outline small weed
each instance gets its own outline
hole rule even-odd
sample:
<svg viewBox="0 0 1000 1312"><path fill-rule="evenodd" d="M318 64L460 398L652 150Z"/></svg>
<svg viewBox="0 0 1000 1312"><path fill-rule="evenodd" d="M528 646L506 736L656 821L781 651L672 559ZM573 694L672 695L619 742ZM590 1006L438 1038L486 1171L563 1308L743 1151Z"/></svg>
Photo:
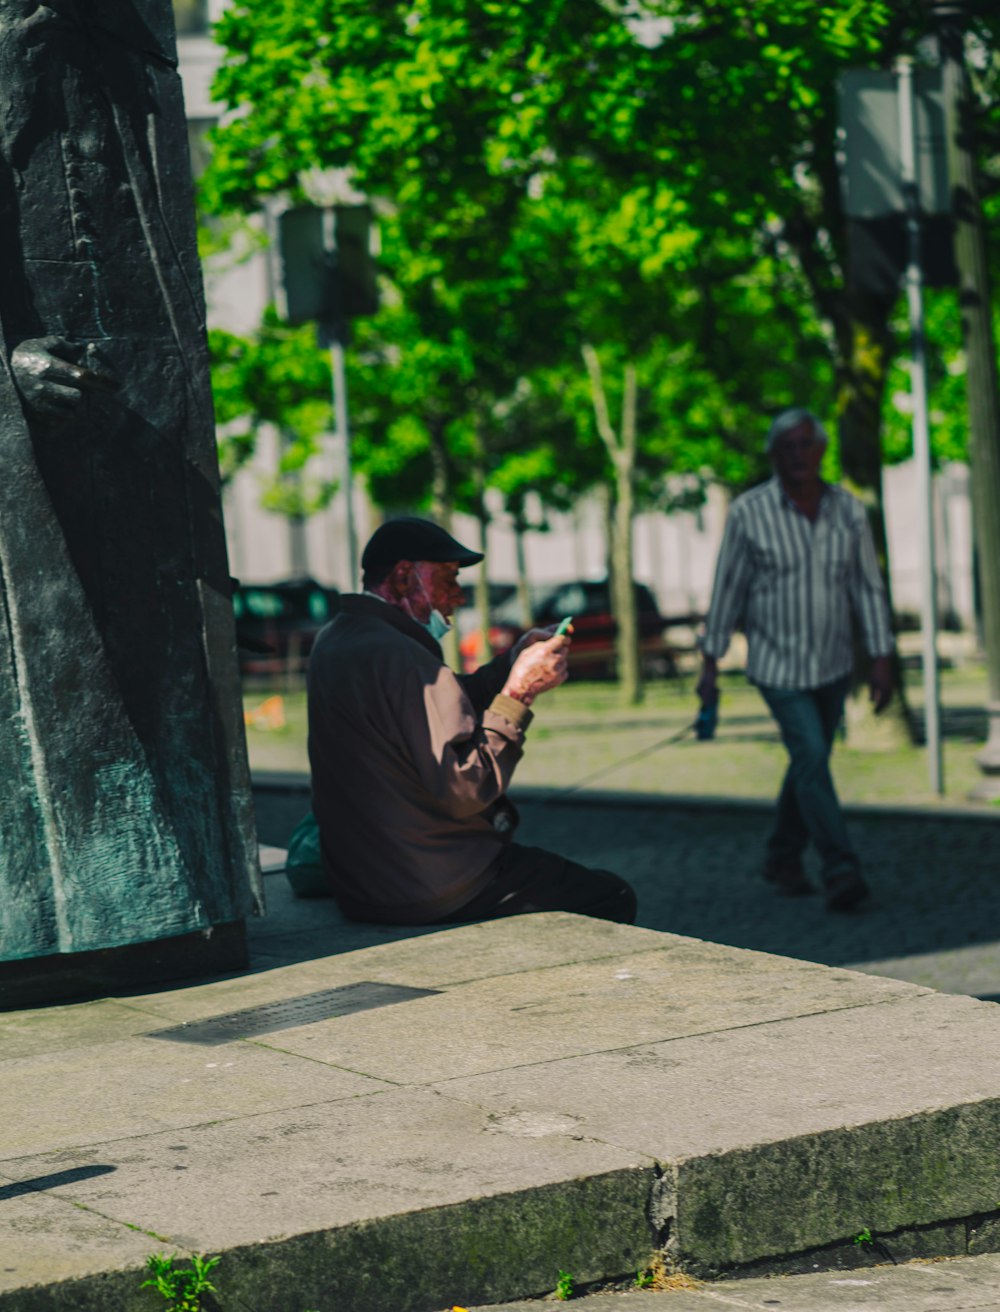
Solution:
<svg viewBox="0 0 1000 1312"><path fill-rule="evenodd" d="M881 1257L893 1263L893 1265L898 1265L897 1260L888 1248L884 1242L874 1237L869 1228L865 1226L854 1238L853 1243L860 1249L877 1253Z"/></svg>
<svg viewBox="0 0 1000 1312"><path fill-rule="evenodd" d="M166 1312L202 1312L201 1294L217 1292L208 1277L209 1272L220 1263L220 1257L203 1257L196 1254L192 1256L190 1267L176 1267L177 1257L163 1254L150 1254L145 1264L152 1275L140 1287L151 1287L157 1290L167 1302Z"/></svg>
<svg viewBox="0 0 1000 1312"><path fill-rule="evenodd" d="M640 1289L647 1289L653 1286L655 1277L652 1271L648 1268L639 1268L636 1273L635 1286Z"/></svg>
<svg viewBox="0 0 1000 1312"><path fill-rule="evenodd" d="M567 1301L573 1298L574 1290L574 1283L571 1274L560 1270L555 1290L555 1298L561 1301Z"/></svg>

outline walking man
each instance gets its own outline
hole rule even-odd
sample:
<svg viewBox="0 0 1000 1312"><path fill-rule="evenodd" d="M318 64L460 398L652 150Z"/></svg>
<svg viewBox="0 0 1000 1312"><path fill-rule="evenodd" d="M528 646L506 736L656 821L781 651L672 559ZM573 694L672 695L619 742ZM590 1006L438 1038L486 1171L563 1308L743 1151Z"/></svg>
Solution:
<svg viewBox="0 0 1000 1312"><path fill-rule="evenodd" d="M810 839L819 853L828 910L848 910L869 896L834 788L828 762L853 668L852 616L871 657L870 695L877 713L885 708L893 693L890 660L893 645L885 590L864 508L854 496L821 480L819 469L828 439L823 426L807 409L794 408L779 415L770 427L766 444L776 477L737 498L731 507L721 545L703 646L703 668L697 691L704 706L718 699L717 662L726 652L734 627L742 624L748 643L747 677L757 685L779 727L789 759L763 869L764 877L786 896L814 891L804 875L802 855Z"/></svg>

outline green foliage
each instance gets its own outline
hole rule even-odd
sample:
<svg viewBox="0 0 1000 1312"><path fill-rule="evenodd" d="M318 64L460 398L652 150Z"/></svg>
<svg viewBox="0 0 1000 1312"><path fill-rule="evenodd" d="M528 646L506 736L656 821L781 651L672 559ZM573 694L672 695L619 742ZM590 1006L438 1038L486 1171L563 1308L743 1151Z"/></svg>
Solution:
<svg viewBox="0 0 1000 1312"><path fill-rule="evenodd" d="M263 489L262 502L266 507L286 515L306 516L329 504L338 484L328 479L307 480L302 476L307 464L321 451L321 436L331 428L330 365L317 344L313 327L293 328L282 322L273 307L267 308L258 332L248 338L220 329L209 329L209 345L216 416L219 431L220 470L225 483L252 458L262 426L271 424L281 436L282 447L275 479Z"/></svg>
<svg viewBox="0 0 1000 1312"><path fill-rule="evenodd" d="M573 1298L574 1294L574 1283L573 1278L570 1273L560 1270L554 1293L557 1300L563 1301L567 1301Z"/></svg>
<svg viewBox="0 0 1000 1312"><path fill-rule="evenodd" d="M655 1274L648 1268L644 1268L640 1267L637 1271L634 1283L636 1288L643 1289L647 1289L652 1287L655 1281Z"/></svg>
<svg viewBox="0 0 1000 1312"><path fill-rule="evenodd" d="M152 1287L166 1299L166 1312L201 1312L202 1305L201 1296L207 1292L213 1293L217 1290L208 1278L209 1273L220 1263L220 1257L203 1257L194 1253L188 1267L177 1267L177 1257L163 1254L152 1254L147 1257L146 1266L152 1275L142 1283L141 1288Z"/></svg>
<svg viewBox="0 0 1000 1312"><path fill-rule="evenodd" d="M647 504L668 504L665 470L744 487L764 474L760 438L769 415L794 402L849 419L865 385L879 397L894 347L889 305L865 307L877 351L858 352L858 307L844 292L845 232L835 165L836 79L847 66L887 67L927 31L920 0L651 0L640 9L599 0L388 0L374 8L362 0L232 0L216 30L226 50L214 92L227 106L201 186L204 203L216 212L253 208L264 195L299 197L315 170L341 169L377 203L382 234L383 311L358 327L349 376L356 461L380 503L477 508L484 485L500 488L515 512L532 491L558 506L611 471L594 431L579 350L586 341L598 348L613 392L627 362L637 370L640 392L638 493ZM941 372L930 402L947 417L938 445L942 455L964 450L954 325L942 309ZM980 60L984 129L998 129L996 60ZM253 430L235 424L226 457L235 468L252 445ZM889 410L888 455L905 451L905 428ZM975 20L980 48L988 52L999 25L986 17ZM309 415L295 415L288 428L309 432ZM987 211L1000 223L1000 200L987 195Z"/></svg>
<svg viewBox="0 0 1000 1312"><path fill-rule="evenodd" d="M874 1242L872 1234L868 1227L864 1227L853 1239L854 1245L863 1248L872 1247Z"/></svg>
<svg viewBox="0 0 1000 1312"><path fill-rule="evenodd" d="M928 291L925 295L927 362L928 411L932 455L936 463L967 458L968 419L965 397L966 370L959 312L954 293L950 291ZM883 448L888 464L908 459L913 455L910 359L907 349L908 331L905 308L899 305L894 328L904 351L890 367L887 384L887 401L883 418Z"/></svg>

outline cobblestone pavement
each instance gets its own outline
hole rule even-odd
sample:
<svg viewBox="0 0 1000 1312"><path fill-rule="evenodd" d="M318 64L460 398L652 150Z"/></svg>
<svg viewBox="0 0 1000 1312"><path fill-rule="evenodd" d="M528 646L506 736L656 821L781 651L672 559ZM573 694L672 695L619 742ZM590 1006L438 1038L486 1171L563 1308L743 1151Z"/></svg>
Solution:
<svg viewBox="0 0 1000 1312"><path fill-rule="evenodd" d="M782 898L760 879L759 870L771 813L770 805L584 793L546 803L541 791L513 790L522 815L520 841L552 849L584 863L617 871L633 883L639 896L639 925L728 944L896 977L949 992L968 993L1000 1002L1000 819L994 817L932 815L916 810L888 812L848 811L850 826L874 896L862 909L846 914L827 913L821 896ZM299 790L256 792L261 842L282 846L309 803L303 780Z"/></svg>
<svg viewBox="0 0 1000 1312"><path fill-rule="evenodd" d="M854 966L948 991L1000 997L1000 826L995 819L930 816L917 812L873 813L849 812L851 830L874 896L862 910L842 915L826 912L822 896L781 898L758 875L771 818L770 806L719 807L692 803L643 805L609 797L577 797L575 804L522 804L523 840L547 846L583 862L616 870L634 883L639 895L640 925L833 965ZM807 867L818 885L816 865L807 858Z"/></svg>

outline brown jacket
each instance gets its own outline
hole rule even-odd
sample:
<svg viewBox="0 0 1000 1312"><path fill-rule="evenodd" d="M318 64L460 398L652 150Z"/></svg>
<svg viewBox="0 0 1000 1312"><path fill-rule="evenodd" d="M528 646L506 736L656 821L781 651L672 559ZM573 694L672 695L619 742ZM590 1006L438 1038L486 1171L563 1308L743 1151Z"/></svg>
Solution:
<svg viewBox="0 0 1000 1312"><path fill-rule="evenodd" d="M439 646L424 628L396 607L368 594L343 597L341 613L320 633L311 656L308 678L309 742L314 812L319 823L325 865L340 906L354 918L394 923L429 923L465 904L489 882L517 816L504 794L523 749L524 733L533 715L524 705L501 693L511 662L506 653L470 676L457 676L444 664Z"/></svg>

